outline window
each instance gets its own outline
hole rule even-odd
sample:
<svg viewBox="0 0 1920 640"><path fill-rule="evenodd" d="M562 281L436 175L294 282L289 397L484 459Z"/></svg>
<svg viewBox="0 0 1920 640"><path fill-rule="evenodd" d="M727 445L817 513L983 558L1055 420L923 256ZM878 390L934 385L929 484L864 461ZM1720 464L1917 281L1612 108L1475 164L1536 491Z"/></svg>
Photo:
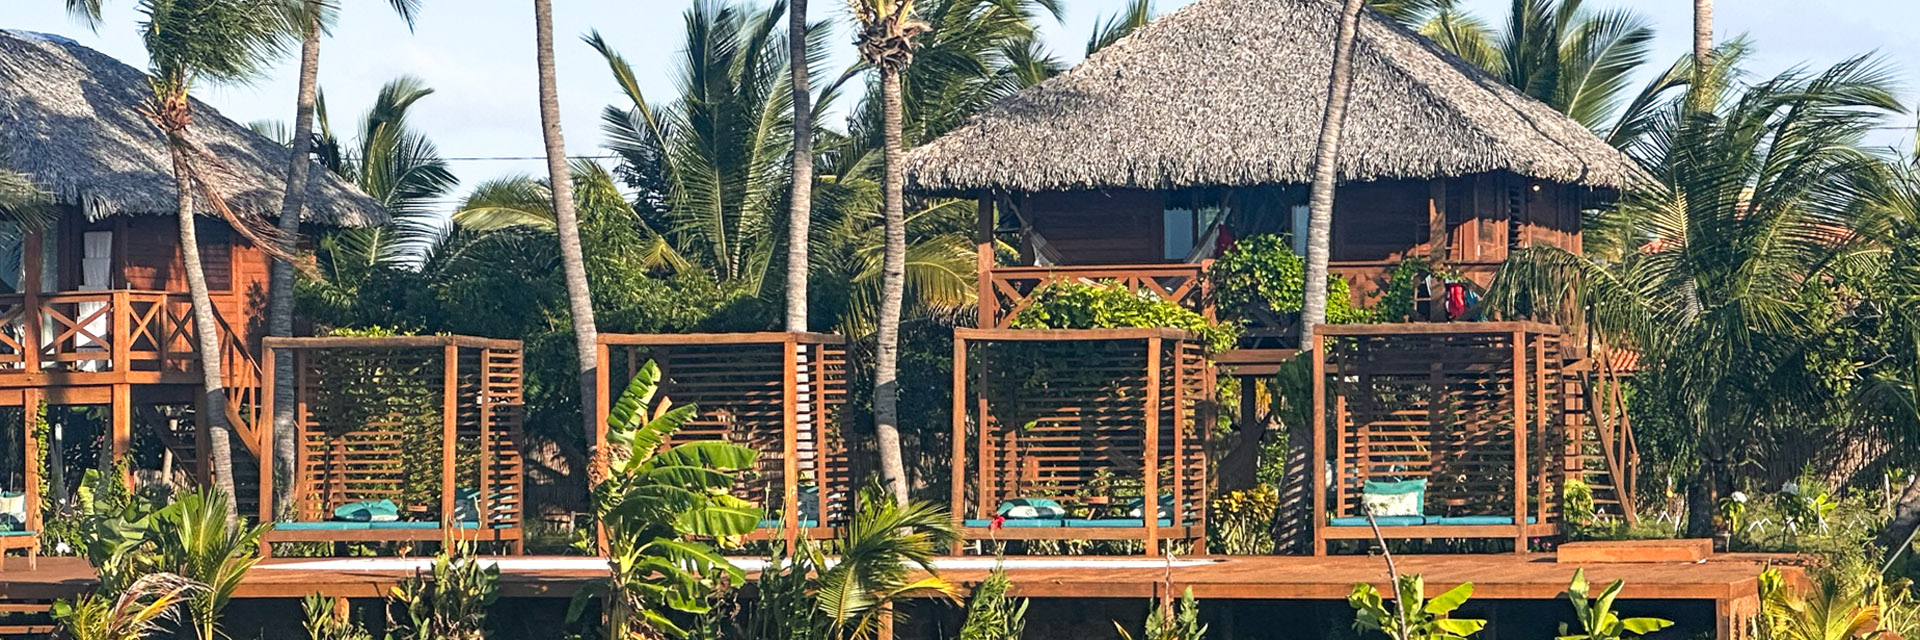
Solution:
<svg viewBox="0 0 1920 640"><path fill-rule="evenodd" d="M1195 247L1196 214L1191 208L1169 208L1163 211L1163 259L1170 261L1184 261Z"/></svg>
<svg viewBox="0 0 1920 640"><path fill-rule="evenodd" d="M204 219L199 219L196 225L196 233L202 267L209 291L226 292L233 290L232 230L223 222Z"/></svg>
<svg viewBox="0 0 1920 640"><path fill-rule="evenodd" d="M1291 207L1290 215L1291 227L1291 242L1294 253L1300 256L1305 256L1307 252L1307 243L1309 234L1310 206L1306 204L1296 204Z"/></svg>

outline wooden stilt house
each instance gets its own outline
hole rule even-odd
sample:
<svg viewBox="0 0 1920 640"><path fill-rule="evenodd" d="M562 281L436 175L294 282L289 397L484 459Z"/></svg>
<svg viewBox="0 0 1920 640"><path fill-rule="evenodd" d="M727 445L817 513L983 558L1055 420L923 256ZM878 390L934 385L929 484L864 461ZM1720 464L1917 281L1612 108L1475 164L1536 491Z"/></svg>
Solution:
<svg viewBox="0 0 1920 640"><path fill-rule="evenodd" d="M1326 97L1340 3L1334 0L1198 0L1096 53L1074 69L1006 99L951 133L911 152L907 172L910 189L924 196L972 199L978 203L979 328L1005 340L1021 332L1009 328L1044 285L1060 282L1108 282L1216 317L1210 272L1214 259L1251 236L1274 234L1304 255L1310 175ZM1355 304L1370 306L1401 264L1417 258L1425 267L1420 305L1379 311L1386 319L1457 320L1420 331L1468 342L1487 332L1465 299L1487 284L1512 250L1538 244L1579 251L1582 212L1643 175L1630 160L1583 127L1375 11L1366 10L1359 26L1351 101L1339 156L1331 239L1331 270L1351 284ZM1504 452L1514 478L1544 474L1546 479L1484 498L1512 506L1508 518L1527 510L1537 527L1421 529L1435 537L1519 537L1552 528L1559 481L1573 473L1532 459L1557 441L1520 454L1518 444L1545 433L1508 432ZM1029 400L997 390L991 364L956 348L956 416L955 433L1017 450L1021 427L992 417ZM1579 348L1553 328L1521 332L1528 360L1507 363L1512 380L1477 391L1508 408L1592 369ZM1252 322L1241 348L1207 355L1208 363L1250 383L1273 373L1297 351L1287 317ZM982 482L978 493L954 489L955 518L974 519L1002 499L1043 497L986 486L1007 454L956 446L954 474ZM1327 506L1327 492L1395 474L1396 464L1355 465L1335 461L1313 504ZM1364 356L1423 369L1439 353L1388 340ZM1048 452L1095 465L1104 455L1096 443L1052 441ZM1252 393L1243 393L1238 423L1256 441L1262 419ZM1457 412L1434 411L1422 428L1449 433L1468 427ZM1343 373L1357 366L1343 338L1321 356ZM1618 476L1592 480L1616 505L1631 500ZM1339 531L1345 511L1307 515L1316 530ZM1378 408L1386 416L1432 405L1403 397ZM1350 381L1328 372L1321 388L1347 389ZM1022 340L1078 340L1056 332L1023 336ZM1478 451L1467 447L1428 449L1436 457ZM1063 427L1095 428L1083 417L1059 419ZM1048 537L1075 538L1077 531L1048 529ZM1542 354L1530 350L1542 340L1560 345ZM1403 506L1423 514L1446 504ZM1539 373L1548 384L1513 382ZM1174 505L1175 511L1200 512L1201 505ZM1345 437L1328 425L1319 438ZM1431 491L1425 500L1453 500Z"/></svg>

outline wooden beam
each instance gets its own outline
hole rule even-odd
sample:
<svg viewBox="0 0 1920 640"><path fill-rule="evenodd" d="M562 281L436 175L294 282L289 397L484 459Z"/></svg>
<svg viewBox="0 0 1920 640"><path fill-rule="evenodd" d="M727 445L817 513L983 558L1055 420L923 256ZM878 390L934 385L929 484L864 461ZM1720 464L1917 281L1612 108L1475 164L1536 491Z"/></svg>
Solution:
<svg viewBox="0 0 1920 640"><path fill-rule="evenodd" d="M1513 439L1513 504L1515 540L1515 554L1527 553L1528 540L1525 523L1528 498L1527 463L1528 386L1526 361L1527 333L1516 330L1512 335L1514 428Z"/></svg>
<svg viewBox="0 0 1920 640"><path fill-rule="evenodd" d="M114 461L123 461L127 459L131 444L132 401L130 385L120 384L111 386L110 418L109 420L111 435L110 451ZM132 465L129 463L121 479L123 486L133 488Z"/></svg>
<svg viewBox="0 0 1920 640"><path fill-rule="evenodd" d="M952 387L951 413L952 417L950 480L951 508L950 513L956 531L961 527L966 516L965 484L968 460L966 452L967 393L967 340L962 337L956 337L953 342ZM960 555L964 542L956 540L949 552L954 555Z"/></svg>
<svg viewBox="0 0 1920 640"><path fill-rule="evenodd" d="M796 536L800 527L798 496L799 464L799 407L797 374L799 368L797 343L790 337L782 349L782 370L785 374L781 376L783 457L782 464L782 500L783 510L781 516L784 540L788 550L792 550L797 540Z"/></svg>
<svg viewBox="0 0 1920 640"><path fill-rule="evenodd" d="M1163 378L1161 370L1163 342L1161 338L1155 337L1147 340L1148 349L1146 369L1145 426L1142 461L1143 477L1143 498L1142 513L1145 530L1145 554L1150 557L1159 555L1159 495L1158 458L1161 421L1161 385Z"/></svg>
<svg viewBox="0 0 1920 640"><path fill-rule="evenodd" d="M439 519L443 527L457 526L455 493L457 489L455 480L457 464L455 443L457 437L459 402L459 347L448 342L444 348L444 367L442 421L442 441L441 494Z"/></svg>
<svg viewBox="0 0 1920 640"><path fill-rule="evenodd" d="M257 523L274 522L276 474L274 468L277 458L271 445L274 441L273 433L277 426L275 416L277 398L276 387L276 349L262 348L262 387L260 415L267 421L267 428L260 430L267 445L262 451L268 452L267 459L261 462L262 469L258 502ZM270 546L263 540L261 545L263 557L270 555ZM296 450L300 443L296 438Z"/></svg>
<svg viewBox="0 0 1920 640"><path fill-rule="evenodd" d="M994 241L995 217L994 202L991 196L982 196L977 200L976 231L976 253L978 328L995 328L1000 325L997 317L999 304L992 283L992 275L996 265Z"/></svg>
<svg viewBox="0 0 1920 640"><path fill-rule="evenodd" d="M1325 530L1327 479L1323 466L1328 462L1326 435L1327 388L1325 383L1326 355L1324 332L1314 331L1311 348L1313 360L1311 385L1312 391L1312 404L1309 422L1313 431L1311 441L1313 450L1310 468L1305 471L1312 477L1312 496L1311 529L1313 533L1313 554L1317 556L1327 555ZM1289 447L1298 447L1299 443L1290 443Z"/></svg>

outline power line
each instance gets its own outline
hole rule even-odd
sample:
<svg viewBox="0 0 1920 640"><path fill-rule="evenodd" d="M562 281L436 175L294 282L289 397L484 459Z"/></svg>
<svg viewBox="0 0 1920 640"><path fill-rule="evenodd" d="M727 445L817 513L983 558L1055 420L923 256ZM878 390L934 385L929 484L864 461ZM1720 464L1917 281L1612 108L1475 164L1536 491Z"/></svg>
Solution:
<svg viewBox="0 0 1920 640"><path fill-rule="evenodd" d="M444 161L539 161L548 159L544 154L536 156L483 156L449 157L440 158ZM617 155L569 155L567 159L608 160L622 159Z"/></svg>

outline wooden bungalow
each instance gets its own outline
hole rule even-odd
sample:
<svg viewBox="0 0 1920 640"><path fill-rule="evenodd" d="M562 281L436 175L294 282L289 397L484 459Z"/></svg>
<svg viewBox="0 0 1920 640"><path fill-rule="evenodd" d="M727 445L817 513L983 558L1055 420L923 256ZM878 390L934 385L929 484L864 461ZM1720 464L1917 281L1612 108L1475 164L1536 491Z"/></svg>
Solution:
<svg viewBox="0 0 1920 640"><path fill-rule="evenodd" d="M179 253L175 184L163 135L141 112L152 92L144 73L58 36L0 30L0 167L24 174L52 199L52 216L43 227L0 221L0 405L23 414L25 456L25 472L1 476L0 492L26 492L29 505L39 505L39 458L52 452L34 451L37 407L94 405L108 408L101 456L188 471L203 481L211 478L207 438L197 437L201 381L196 350L195 326ZM215 215L201 198L197 239L224 346L222 357L230 419L235 427L236 481L252 482L268 441L259 417L262 370L256 358L264 332L270 258ZM288 150L197 103L194 141L216 161L208 171L232 208L246 215L271 216L278 213ZM310 228L371 226L387 220L380 204L317 166L310 181L303 225ZM164 464L128 455L136 439L160 441ZM28 506L27 520L38 518L37 508Z"/></svg>
<svg viewBox="0 0 1920 640"><path fill-rule="evenodd" d="M1005 330L1047 282L1105 281L1166 298L1215 318L1209 271L1212 261L1241 239L1266 233L1284 238L1304 255L1311 170L1324 109L1340 3L1334 0L1200 0L1162 17L1061 75L1016 94L908 156L909 188L922 195L977 201L979 328ZM1582 212L1644 175L1632 161L1585 128L1375 11L1366 10L1359 26L1352 94L1336 168L1338 182L1331 237L1331 270L1351 283L1355 302L1369 305L1395 268L1410 257L1436 264L1428 298L1484 287L1513 249L1541 244L1579 251ZM1295 350L1283 326L1253 326L1241 349L1211 355L1233 376L1271 375ZM1579 349L1566 349L1550 369L1591 370ZM988 473L987 462L956 447L955 460L967 475ZM1428 303L1422 319L1447 319L1443 303ZM983 421L998 400L988 397L973 414ZM1241 406L1242 424L1253 424L1257 407ZM1416 316L1412 308L1386 310L1389 317ZM1434 429L1451 425L1438 413ZM972 511L956 497L955 512Z"/></svg>
<svg viewBox="0 0 1920 640"><path fill-rule="evenodd" d="M766 509L766 518L750 538L830 539L852 514L858 478L853 460L841 436L847 395L848 371L845 337L830 334L764 332L696 334L599 334L597 393L598 424L606 423L612 407L643 364L654 361L661 374L660 395L676 405L696 405L697 416L677 432L670 442L718 440L750 447L761 454L755 468L737 478L739 494Z"/></svg>

